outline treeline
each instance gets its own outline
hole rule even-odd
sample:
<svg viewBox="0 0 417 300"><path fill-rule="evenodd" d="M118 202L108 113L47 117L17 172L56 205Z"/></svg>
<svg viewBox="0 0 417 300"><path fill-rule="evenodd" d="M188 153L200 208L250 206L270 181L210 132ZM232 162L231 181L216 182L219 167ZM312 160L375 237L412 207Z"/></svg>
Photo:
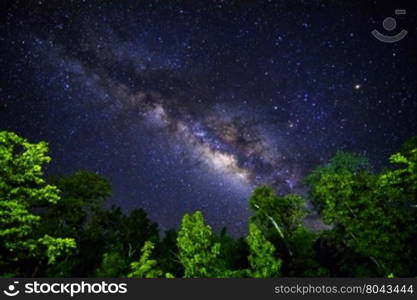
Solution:
<svg viewBox="0 0 417 300"><path fill-rule="evenodd" d="M248 221L248 236L235 239L224 230L217 234L205 223L202 212L184 215L178 230L172 229L161 235L157 224L149 220L144 210L136 209L125 215L119 207L104 208L105 201L111 196L111 187L108 181L95 173L80 171L70 176L61 176L45 179L42 168L50 159L46 142L32 143L11 132L2 131L0 135L0 275L4 277L138 277L142 278L165 277L303 277L334 276L356 277L417 276L417 138L412 138L402 146L399 152L389 157L393 167L377 173L366 158L352 153L338 152L327 164L318 167L303 180L309 191L309 198L329 228L316 234L304 226L303 219L307 213L302 196L292 194L279 196L269 187L258 187L248 201L253 214Z"/></svg>

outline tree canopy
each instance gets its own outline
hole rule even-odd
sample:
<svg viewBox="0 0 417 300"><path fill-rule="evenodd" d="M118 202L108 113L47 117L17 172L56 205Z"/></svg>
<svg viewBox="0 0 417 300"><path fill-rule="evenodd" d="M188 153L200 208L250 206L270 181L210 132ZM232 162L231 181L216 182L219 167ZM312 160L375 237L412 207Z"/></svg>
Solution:
<svg viewBox="0 0 417 300"><path fill-rule="evenodd" d="M25 267L25 261L32 258L52 264L56 262L56 258L76 247L74 239L63 237L53 237L39 230L41 217L33 212L32 208L46 203L55 205L60 201L59 190L56 186L47 184L43 176L43 165L50 162L51 158L47 155L48 147L45 142L31 143L11 132L1 131L0 136L0 236L1 240L0 247L0 268L11 274L18 275ZM37 275L35 269L33 274Z"/></svg>
<svg viewBox="0 0 417 300"><path fill-rule="evenodd" d="M217 233L207 224L201 211L185 214L178 229L173 228L163 232L156 223L150 220L143 209L137 208L126 212L117 206L108 207L106 203L112 194L111 183L96 172L82 170L69 175L44 177L43 167L51 161L46 142L32 143L14 133L2 131L0 135L0 275L4 277L16 276L71 277L135 277L139 278L174 277L251 277L258 278L283 276L287 277L348 276L352 277L373 276L417 276L417 138L415 137L404 143L399 152L389 156L390 167L377 172L366 157L353 153L339 152L324 165L316 167L304 180L308 193L307 197L294 194L280 194L271 187L263 186L255 188L247 203L251 211L247 235L238 238L228 235L226 228ZM311 212L306 208L306 201L312 201L321 218L328 226L320 231L314 231L305 225L305 216Z"/></svg>

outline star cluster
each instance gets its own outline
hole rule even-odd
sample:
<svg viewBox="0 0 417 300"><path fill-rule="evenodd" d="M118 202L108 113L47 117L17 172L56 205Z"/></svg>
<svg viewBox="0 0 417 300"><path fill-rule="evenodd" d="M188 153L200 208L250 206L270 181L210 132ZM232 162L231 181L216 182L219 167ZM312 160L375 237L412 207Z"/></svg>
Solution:
<svg viewBox="0 0 417 300"><path fill-rule="evenodd" d="M409 34L404 41L394 44L384 44L373 38L369 31L381 27L384 17L393 13L395 7L390 5L320 1L251 1L173 2L159 1L82 1L62 3L44 1L34 2L12 1L1 12L1 64L4 70L0 82L0 128L14 131L33 140L49 140L53 162L48 169L48 174L67 174L79 169L89 169L105 176L113 183L114 195L110 201L127 209L142 207L165 228L177 225L183 213L198 209L203 210L209 222L217 228L227 225L230 231L237 234L246 231L247 199L254 187L265 184L274 187L278 193L305 192L300 180L315 166L324 162L338 150L355 151L368 156L377 167L384 167L387 158L416 129L416 35ZM417 30L411 12L397 21L411 32Z"/></svg>

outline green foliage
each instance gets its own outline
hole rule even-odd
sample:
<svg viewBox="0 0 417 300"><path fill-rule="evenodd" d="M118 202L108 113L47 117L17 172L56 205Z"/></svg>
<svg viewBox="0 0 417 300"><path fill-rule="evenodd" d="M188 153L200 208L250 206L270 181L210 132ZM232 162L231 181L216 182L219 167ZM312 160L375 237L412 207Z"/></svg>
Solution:
<svg viewBox="0 0 417 300"><path fill-rule="evenodd" d="M113 277L123 277L125 271L128 267L127 263L123 256L117 252L112 252L108 253L104 253L103 258L103 260L101 264L97 270L96 275L98 277L110 278Z"/></svg>
<svg viewBox="0 0 417 300"><path fill-rule="evenodd" d="M154 244L150 241L146 241L141 251L142 254L139 261L131 263L131 273L127 274L129 278L154 278L161 277L163 273L162 271L156 268L157 263L156 260L149 259L154 248ZM169 273L168 277L172 276Z"/></svg>
<svg viewBox="0 0 417 300"><path fill-rule="evenodd" d="M41 244L46 248L45 252L45 256L48 258L48 263L51 264L55 263L56 259L64 254L68 252L69 249L73 249L76 248L76 244L74 240L75 239L67 238L54 238L47 235L44 236L38 240L40 244Z"/></svg>
<svg viewBox="0 0 417 300"><path fill-rule="evenodd" d="M68 235L74 237L79 236L89 221L89 218L100 209L105 200L112 195L111 187L108 181L101 176L91 172L85 171L79 171L70 176L65 176L55 177L51 179L52 183L58 187L61 191L61 201L56 205L48 207L47 211L45 215L49 221L43 225L49 227L48 230L52 230L60 235Z"/></svg>
<svg viewBox="0 0 417 300"><path fill-rule="evenodd" d="M213 233L210 226L204 224L203 214L198 211L193 214L185 214L182 219L181 226L178 235L177 241L179 249L179 259L184 268L184 277L188 278L197 277L216 277L220 275L219 265L220 243L216 243L214 240Z"/></svg>
<svg viewBox="0 0 417 300"><path fill-rule="evenodd" d="M276 277L279 275L279 270L281 265L281 261L274 256L275 248L263 235L260 229L256 225L251 223L249 226L249 234L247 238L247 241L250 249L250 253L248 258L250 263L251 268L248 272L249 277L257 278Z"/></svg>
<svg viewBox="0 0 417 300"><path fill-rule="evenodd" d="M308 276L312 274L316 276L324 276L328 272L317 262L314 249L313 249L317 236L305 228L303 223L303 219L306 215L307 211L304 206L304 199L298 195L290 194L283 196L278 196L270 187L258 187L249 200L250 207L254 210L254 214L251 219L265 234L268 240L270 240L278 251L277 255L284 261L282 271L285 276Z"/></svg>
<svg viewBox="0 0 417 300"><path fill-rule="evenodd" d="M99 273L102 277L122 276L128 273L130 263L140 257L140 251L146 240L158 241L158 226L149 220L143 209L134 209L126 216L119 207L113 206L109 209L102 208L106 199L111 196L111 186L105 178L95 173L84 171L78 171L72 175L55 177L50 180L60 188L62 198L58 205L45 207L44 213L46 222L42 223L45 232L52 232L56 235L73 237L77 241L78 249L69 259L59 262L47 271L49 276L94 276ZM117 267L112 267L111 262L117 263Z"/></svg>
<svg viewBox="0 0 417 300"><path fill-rule="evenodd" d="M285 266L285 275L299 277L297 276L310 277L325 277L329 276L329 271L318 261L315 248L314 249L315 244L319 237L318 234L312 232L303 226L300 226L292 232L288 239L288 243L292 246L293 252L293 256L287 259Z"/></svg>
<svg viewBox="0 0 417 300"><path fill-rule="evenodd" d="M399 152L404 156L408 158L413 156L414 150L417 149L417 136L413 136L406 141L404 143L401 147Z"/></svg>
<svg viewBox="0 0 417 300"><path fill-rule="evenodd" d="M86 171L78 171L72 175L66 176L57 176L49 180L61 190L61 199L55 206L49 205L43 207L43 218L46 222L42 222L41 230L45 232L50 232L57 236L67 236L75 239L78 246L69 258L58 262L48 270L48 276L92 276L100 263L102 255L108 249L104 249L105 239L102 228L99 223L99 217L103 212L102 206L104 202L111 194L111 187L108 181L103 177L94 173ZM95 248L95 252L90 250Z"/></svg>
<svg viewBox="0 0 417 300"><path fill-rule="evenodd" d="M339 151L330 160L327 164L318 167L313 170L309 175L304 178L304 182L309 189L309 195L312 202L316 209L321 211L324 205L320 196L316 190L323 176L331 174L342 174L347 172L355 174L361 171L366 171L371 172L373 168L367 158L361 155L354 153Z"/></svg>
<svg viewBox="0 0 417 300"><path fill-rule="evenodd" d="M348 169L328 170L322 174L313 187L315 196L319 198L323 206L322 213L324 221L333 226L335 243L344 243L359 254L368 257L377 267L379 274L384 276L391 272L403 275L408 274L414 246L410 244L416 231L416 213L412 209L416 203L416 159L415 150L408 149L408 158L400 153L391 156L391 162L402 165L402 167L374 175L364 170L354 171Z"/></svg>
<svg viewBox="0 0 417 300"><path fill-rule="evenodd" d="M300 196L292 194L286 195L282 197L277 195L270 187L260 187L255 189L254 193L249 200L249 204L251 208L255 213L251 219L259 226L267 230L275 230L281 238L285 239L285 237L300 226L302 226L302 218L306 215L307 211L304 207L304 201Z"/></svg>
<svg viewBox="0 0 417 300"><path fill-rule="evenodd" d="M156 244L155 251L155 255L158 259L158 266L160 269L174 277L182 277L184 274L184 269L178 258L179 248L178 250L177 241L178 233L175 229L171 229L166 231L164 236L160 242Z"/></svg>
<svg viewBox="0 0 417 300"><path fill-rule="evenodd" d="M12 267L30 258L44 259L53 264L58 256L66 253L75 246L74 240L66 238L54 238L38 231L41 217L32 212L33 208L46 203L55 204L60 200L58 187L46 183L43 177L42 166L51 160L47 154L48 148L45 142L33 144L13 133L2 131L0 135L0 261L2 272L10 271L15 274L25 275L22 269Z"/></svg>
<svg viewBox="0 0 417 300"><path fill-rule="evenodd" d="M79 171L72 175L55 177L46 182L41 168L50 161L46 142L33 144L13 133L0 131L0 275L4 277L28 276L105 277L171 278L178 277L253 277L258 278L283 276L290 277L345 276L364 277L381 276L388 277L417 276L417 254L417 137L410 139L389 159L393 167L374 174L367 159L359 155L339 151L326 165L317 167L305 180L309 190L309 196L318 209L324 222L331 228L315 234L305 227L303 220L307 213L304 198L294 194L278 195L269 187L257 187L248 201L253 212L249 224L249 232L246 238L233 238L223 229L217 236L205 222L202 212L184 214L179 231L169 229L161 239L157 224L149 220L144 209L135 209L126 214L118 207L104 208L105 201L111 196L111 185L102 176L86 171Z"/></svg>
<svg viewBox="0 0 417 300"><path fill-rule="evenodd" d="M229 277L240 277L245 275L243 271L239 272L238 270L245 270L249 267L248 254L249 256L249 248L246 241L244 237L236 239L232 237L227 234L226 228L223 228L220 234L215 240L220 243L220 248L219 261L222 270L229 270ZM230 270L236 270L238 271L230 271Z"/></svg>
<svg viewBox="0 0 417 300"><path fill-rule="evenodd" d="M132 210L125 220L123 231L120 233L123 238L122 246L124 251L128 253L129 257L135 258L140 254L136 252L136 249L141 249L147 240L151 241L156 245L159 241L159 236L158 225L150 220L149 219L146 213L143 209L136 209Z"/></svg>
<svg viewBox="0 0 417 300"><path fill-rule="evenodd" d="M399 167L395 169L386 171L379 176L378 187L383 193L389 197L390 201L394 200L401 203L406 206L414 208L417 203L417 144L414 149L410 149L406 152L393 154L390 158L391 163L399 165Z"/></svg>

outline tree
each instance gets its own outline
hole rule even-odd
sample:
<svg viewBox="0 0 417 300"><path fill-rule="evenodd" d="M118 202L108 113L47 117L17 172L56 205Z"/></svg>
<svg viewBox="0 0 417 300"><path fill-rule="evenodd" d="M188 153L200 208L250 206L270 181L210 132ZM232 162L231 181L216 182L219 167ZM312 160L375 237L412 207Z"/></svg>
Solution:
<svg viewBox="0 0 417 300"><path fill-rule="evenodd" d="M315 274L315 276L322 276L327 274L326 270L319 264L315 257L314 244L317 239L317 235L309 231L303 224L303 219L307 212L304 206L304 199L298 195L290 194L283 196L278 196L270 187L257 187L249 200L250 207L254 212L250 221L257 225L264 233L266 237L274 246L277 250L277 254L283 261L282 271L285 276L306 276L309 274Z"/></svg>
<svg viewBox="0 0 417 300"><path fill-rule="evenodd" d="M127 274L129 278L157 278L162 276L163 272L156 268L157 262L156 260L150 259L150 257L154 248L154 244L150 241L146 241L141 251L141 256L139 261L131 263L131 273Z"/></svg>
<svg viewBox="0 0 417 300"><path fill-rule="evenodd" d="M309 189L309 197L313 204L316 209L320 212L322 209L324 204L316 189L322 177L331 174L342 174L345 172L349 172L355 174L361 171L367 171L371 173L373 169L371 164L369 160L364 156L354 153L348 152L338 151L329 161L326 165L320 166L316 168L307 176L303 180Z"/></svg>
<svg viewBox="0 0 417 300"><path fill-rule="evenodd" d="M160 242L155 245L155 256L158 262L158 266L163 272L171 274L176 277L182 277L184 274L184 270L178 258L179 254L179 250L177 245L177 241L178 233L175 229L171 229L166 231L163 237Z"/></svg>
<svg viewBox="0 0 417 300"><path fill-rule="evenodd" d="M50 162L51 158L47 154L48 148L45 142L33 144L11 132L1 131L0 136L0 261L1 270L19 275L28 275L25 270L29 266L22 263L23 261L36 257L40 264L45 260L49 263L54 263L57 257L67 253L75 247L75 240L68 238L58 238L39 232L41 217L33 212L33 207L47 203L55 205L60 201L59 190L56 186L47 184L43 177L43 165ZM35 268L30 275L36 274L39 263Z"/></svg>
<svg viewBox="0 0 417 300"><path fill-rule="evenodd" d="M322 213L325 223L332 225L334 244L345 244L359 254L366 257L375 264L380 275L384 276L392 272L400 276L408 274L413 251L411 244L416 231L416 211L411 208L415 205L416 169L415 164L416 158L414 150L410 150L408 158L399 153L391 155L391 162L404 166L375 175L364 170L354 171L348 169L329 171L321 175L317 183L313 187L315 195L323 205Z"/></svg>
<svg viewBox="0 0 417 300"><path fill-rule="evenodd" d="M120 232L122 239L122 251L128 254L128 259L137 259L140 254L138 250L142 248L146 241L150 241L156 246L159 242L159 235L158 224L151 221L148 217L146 212L142 209L133 209L129 214L125 220L125 222L123 225L123 232Z"/></svg>
<svg viewBox="0 0 417 300"><path fill-rule="evenodd" d="M401 151L390 156L390 162L398 167L397 168L386 171L380 175L378 183L378 188L382 190L384 194L388 196L391 201L394 200L402 202L402 205L411 208L416 207L417 203L417 137L414 137L405 142L401 149Z"/></svg>
<svg viewBox="0 0 417 300"><path fill-rule="evenodd" d="M236 270L236 272L230 271L228 275L232 277L237 277L246 276L245 272L241 272L238 270L244 270L249 268L249 263L248 259L249 253L249 248L245 238L243 237L238 238L234 238L228 234L225 226L221 231L219 236L216 236L216 241L220 243L220 253L219 257L221 266L222 269L227 270Z"/></svg>
<svg viewBox="0 0 417 300"><path fill-rule="evenodd" d="M118 252L106 252L103 256L103 260L100 266L97 270L96 275L96 277L103 277L107 278L114 277L118 278L119 277L123 277L125 273L126 269L128 269L128 265L124 257Z"/></svg>
<svg viewBox="0 0 417 300"><path fill-rule="evenodd" d="M301 276L308 277L328 277L329 273L328 269L322 265L318 259L318 255L315 246L316 242L320 239L320 235L309 230L304 226L300 226L292 232L288 239L291 246L292 244L293 256L288 259L284 266L283 271L286 276L297 277Z"/></svg>
<svg viewBox="0 0 417 300"><path fill-rule="evenodd" d="M177 240L179 251L179 259L184 268L184 277L188 278L197 277L219 277L223 270L219 269L219 263L220 243L214 241L214 237L210 226L204 224L204 218L201 212L198 211L193 214L185 214L182 219L181 226L179 231Z"/></svg>
<svg viewBox="0 0 417 300"><path fill-rule="evenodd" d="M410 158L414 155L415 151L413 150L417 149L417 136L413 136L404 142L400 149L399 153L408 158Z"/></svg>
<svg viewBox="0 0 417 300"><path fill-rule="evenodd" d="M268 237L278 237L278 240L283 244L280 248L291 256L294 254L291 246L288 242L289 237L293 231L302 225L302 218L306 215L306 211L303 205L303 199L299 196L291 194L280 197L271 189L273 188L263 186L256 188L249 200L250 208L255 212L250 221L253 222L266 232Z"/></svg>
<svg viewBox="0 0 417 300"><path fill-rule="evenodd" d="M298 195L290 194L280 197L271 189L273 188L263 186L256 188L249 200L250 207L255 213L250 219L262 228L266 229L267 231L271 230L276 231L281 238L285 240L285 236L287 235L302 225L302 219L306 214L307 212L303 205L304 203L303 199ZM291 248L287 250L291 252Z"/></svg>
<svg viewBox="0 0 417 300"><path fill-rule="evenodd" d="M99 210L93 217L90 231L92 236L88 237L86 241L93 240L93 236L101 235L100 239L103 243L102 252L95 255L103 253L102 261L96 272L100 274L107 274L111 277L123 276L129 272L131 263L140 259L141 254L140 250L144 245L147 240L158 246L159 240L158 225L148 219L147 215L143 209L136 209L131 211L127 216L121 211L120 207L113 206L107 210ZM120 274L112 276L110 274ZM118 265L116 267L113 262ZM89 249L87 246L86 251Z"/></svg>
<svg viewBox="0 0 417 300"><path fill-rule="evenodd" d="M51 232L55 235L60 236L68 236L74 239L78 245L77 250L73 252L70 258L58 262L46 270L49 276L57 277L66 276L93 276L101 260L103 253L107 251L105 247L106 241L103 228L99 222L99 217L105 214L102 207L106 199L112 195L111 186L107 179L95 173L84 170L80 170L69 176L55 176L48 180L61 190L61 201L56 205L50 205L43 207L42 211L43 219L41 230L47 232ZM106 215L108 223L113 220L110 215ZM92 252L91 249L97 249Z"/></svg>
<svg viewBox="0 0 417 300"><path fill-rule="evenodd" d="M397 168L386 171L379 175L377 183L378 192L376 197L381 201L386 202L387 212L389 211L391 221L393 225L393 230L398 229L392 233L397 235L396 241L402 244L402 255L400 255L404 268L403 273L397 272L393 269L394 274L401 276L417 276L417 263L415 259L408 259L417 257L417 161L417 137L413 137L405 142L399 153L393 154L390 158L390 162L396 165Z"/></svg>
<svg viewBox="0 0 417 300"><path fill-rule="evenodd" d="M260 229L254 224L250 222L249 227L249 234L246 239L249 246L250 252L249 257L248 257L251 268L248 272L249 277L259 278L278 277L280 268L282 262L274 256L275 248L263 235Z"/></svg>
<svg viewBox="0 0 417 300"><path fill-rule="evenodd" d="M45 214L47 221L44 225L58 234L63 234L75 237L80 236L81 232L84 231L93 214L100 210L106 199L112 195L111 186L107 179L95 173L84 170L75 172L72 176L59 176L53 177L49 180L61 190L61 201L56 205L48 207Z"/></svg>

